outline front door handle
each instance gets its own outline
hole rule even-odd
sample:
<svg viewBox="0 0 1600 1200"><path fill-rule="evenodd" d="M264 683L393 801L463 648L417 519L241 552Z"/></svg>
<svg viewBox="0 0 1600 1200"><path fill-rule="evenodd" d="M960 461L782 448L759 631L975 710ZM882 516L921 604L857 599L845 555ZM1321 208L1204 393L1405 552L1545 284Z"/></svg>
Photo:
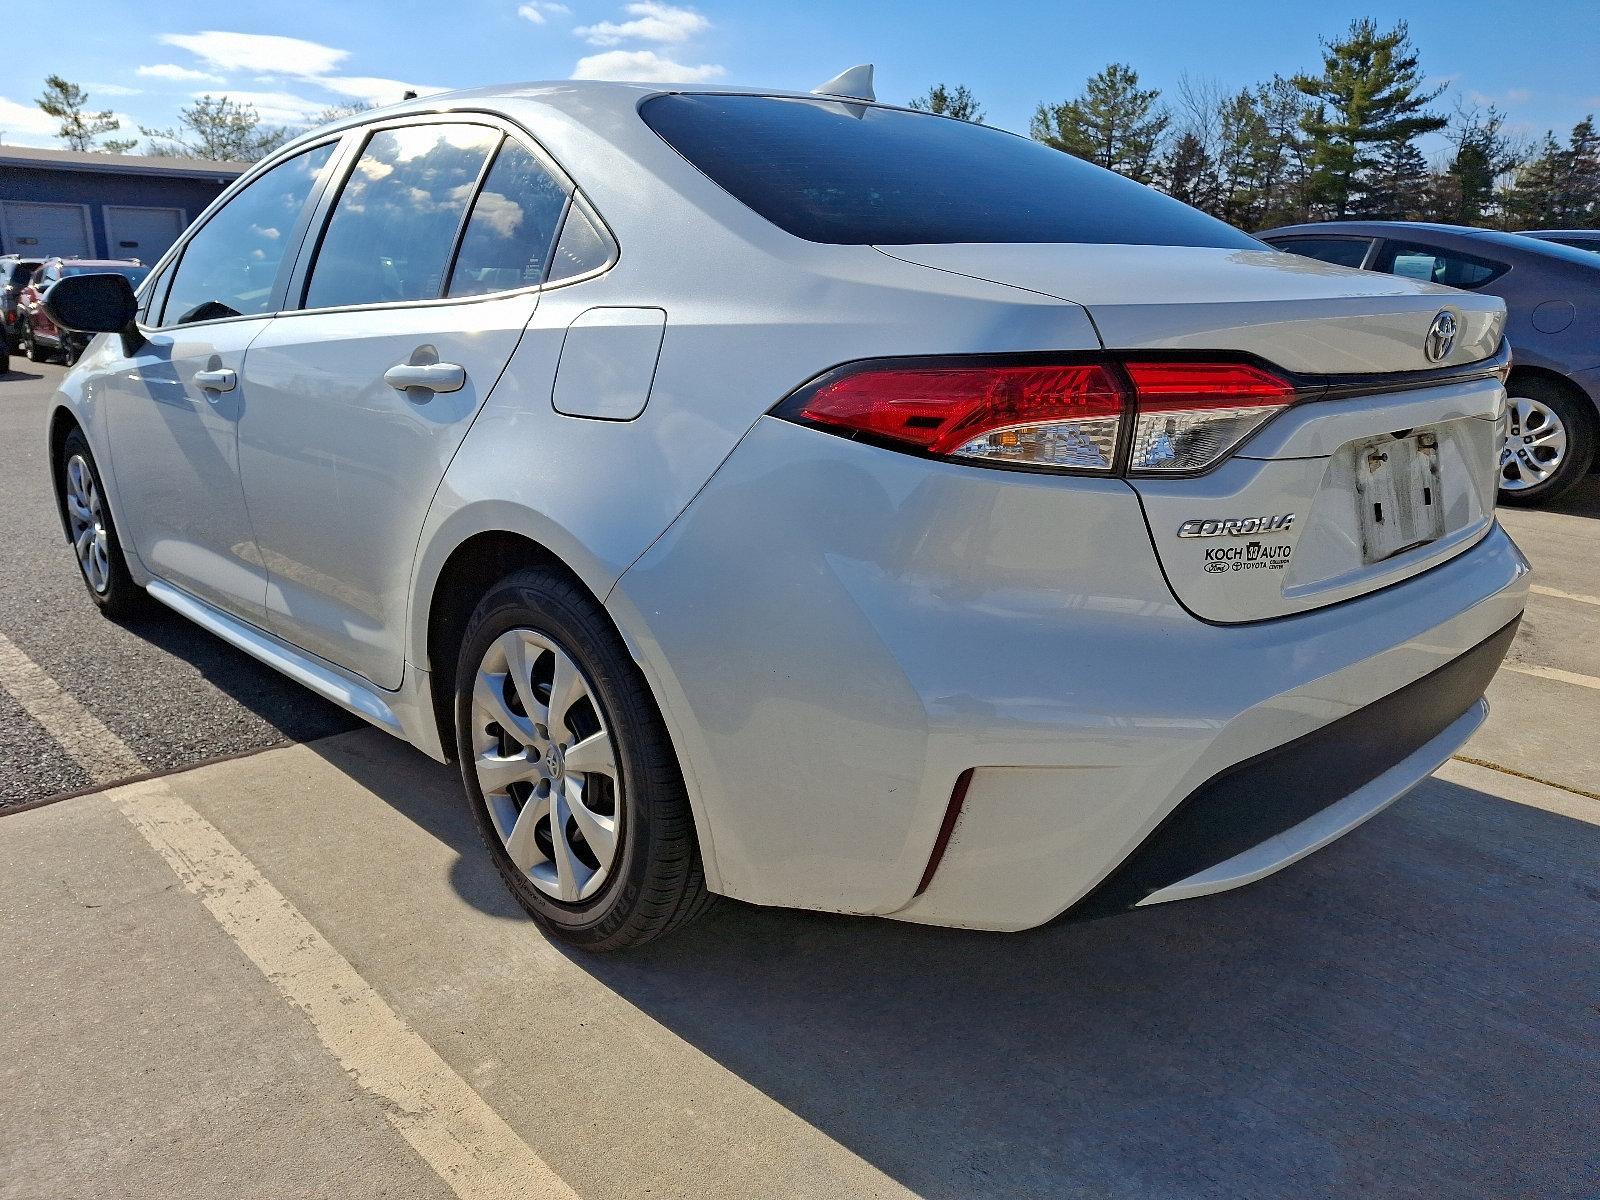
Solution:
<svg viewBox="0 0 1600 1200"><path fill-rule="evenodd" d="M385 371L384 380L388 385L403 392L418 389L432 393L449 393L461 390L466 383L466 372L462 365L444 362L422 364L410 363L397 364Z"/></svg>
<svg viewBox="0 0 1600 1200"><path fill-rule="evenodd" d="M237 384L237 375L233 369L199 370L193 376L194 383L206 391L222 393L234 390Z"/></svg>

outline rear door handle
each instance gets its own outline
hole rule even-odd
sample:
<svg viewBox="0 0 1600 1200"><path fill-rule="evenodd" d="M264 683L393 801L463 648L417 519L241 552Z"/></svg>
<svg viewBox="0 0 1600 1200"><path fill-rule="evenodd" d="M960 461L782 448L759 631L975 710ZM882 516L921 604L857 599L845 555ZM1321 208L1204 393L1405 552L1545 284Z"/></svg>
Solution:
<svg viewBox="0 0 1600 1200"><path fill-rule="evenodd" d="M423 364L402 363L389 368L384 375L385 382L390 386L403 392L413 389L419 389L434 393L449 393L461 390L466 383L466 372L462 365L444 362Z"/></svg>
<svg viewBox="0 0 1600 1200"><path fill-rule="evenodd" d="M237 375L233 369L199 370L193 376L194 383L208 392L226 392L234 390L237 384Z"/></svg>

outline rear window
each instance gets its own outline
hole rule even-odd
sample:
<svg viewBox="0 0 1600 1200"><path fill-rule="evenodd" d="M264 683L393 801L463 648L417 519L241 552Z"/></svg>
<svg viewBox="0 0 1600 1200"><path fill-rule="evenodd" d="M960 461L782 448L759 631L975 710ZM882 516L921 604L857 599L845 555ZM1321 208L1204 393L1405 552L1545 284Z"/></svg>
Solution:
<svg viewBox="0 0 1600 1200"><path fill-rule="evenodd" d="M640 111L647 124L686 159L749 208L787 232L814 242L841 244L1022 243L1110 243L1261 249L1263 245L1228 225L1146 187L1031 140L978 125L936 116L846 102L758 96L677 94L652 98Z"/></svg>
<svg viewBox="0 0 1600 1200"><path fill-rule="evenodd" d="M1500 276L1509 269L1507 265L1455 251L1419 244L1391 241L1385 243L1374 265L1375 271L1468 290L1482 286Z"/></svg>

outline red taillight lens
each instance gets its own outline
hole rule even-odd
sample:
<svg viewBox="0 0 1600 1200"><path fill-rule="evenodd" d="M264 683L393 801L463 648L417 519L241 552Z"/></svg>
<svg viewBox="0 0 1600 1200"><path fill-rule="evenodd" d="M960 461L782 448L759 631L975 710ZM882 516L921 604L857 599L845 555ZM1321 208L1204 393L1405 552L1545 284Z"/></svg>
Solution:
<svg viewBox="0 0 1600 1200"><path fill-rule="evenodd" d="M1095 363L865 368L825 381L803 397L791 414L820 425L857 432L912 446L931 454L1011 464L1109 471L1114 463L1118 434L1127 405L1126 388L1106 365Z"/></svg>
<svg viewBox="0 0 1600 1200"><path fill-rule="evenodd" d="M1138 409L1128 467L1135 472L1191 472L1209 467L1235 449L1246 437L1295 398L1293 386L1281 377L1247 364L1220 362L1129 362L1124 365L1135 388Z"/></svg>
<svg viewBox="0 0 1600 1200"><path fill-rule="evenodd" d="M1068 363L912 365L870 364L843 370L798 393L776 410L778 415L921 450L927 454L1007 465L1109 472L1115 467L1125 422L1132 422L1127 468L1136 473L1191 472L1209 467L1235 449L1249 434L1296 397L1292 383L1266 370L1239 362L1085 361Z"/></svg>

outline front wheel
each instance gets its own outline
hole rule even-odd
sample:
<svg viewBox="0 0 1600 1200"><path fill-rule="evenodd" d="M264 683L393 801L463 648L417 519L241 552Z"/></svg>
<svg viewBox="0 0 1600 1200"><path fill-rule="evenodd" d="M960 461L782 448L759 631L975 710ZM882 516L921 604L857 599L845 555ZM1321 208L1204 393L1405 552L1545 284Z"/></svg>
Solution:
<svg viewBox="0 0 1600 1200"><path fill-rule="evenodd" d="M703 912L710 904L683 779L659 711L636 664L597 602L576 583L548 569L525 569L508 576L482 600L466 628L456 673L456 743L466 797L489 853L513 894L546 933L589 951L615 950L650 941Z"/></svg>
<svg viewBox="0 0 1600 1200"><path fill-rule="evenodd" d="M1597 422L1593 407L1559 387L1539 379L1513 379L1508 386L1506 435L1500 454L1499 502L1515 506L1531 506L1551 502L1574 486L1587 472L1594 458Z"/></svg>
<svg viewBox="0 0 1600 1200"><path fill-rule="evenodd" d="M100 476L85 436L76 428L64 439L58 469L60 499L66 518L68 534L84 583L97 606L108 616L120 617L139 610L147 595L132 579L125 562Z"/></svg>

